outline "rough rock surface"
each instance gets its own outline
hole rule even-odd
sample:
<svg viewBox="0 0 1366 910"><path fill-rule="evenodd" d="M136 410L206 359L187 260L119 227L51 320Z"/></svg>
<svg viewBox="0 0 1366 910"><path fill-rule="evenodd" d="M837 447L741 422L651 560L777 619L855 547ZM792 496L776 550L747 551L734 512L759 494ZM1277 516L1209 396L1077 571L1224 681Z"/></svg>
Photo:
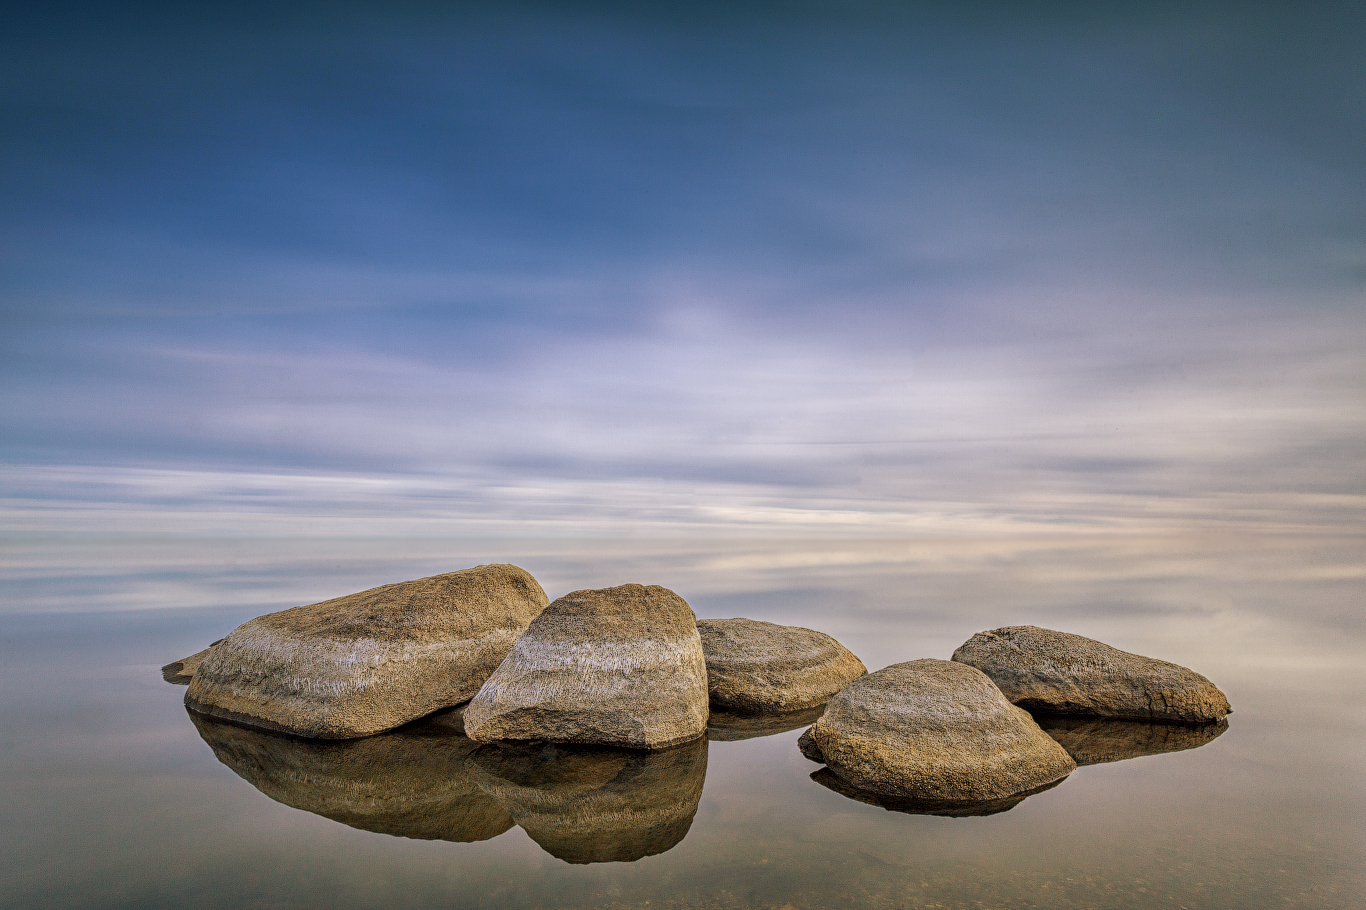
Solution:
<svg viewBox="0 0 1366 910"><path fill-rule="evenodd" d="M199 665L212 648L221 643L223 638L211 643L208 648L182 659L163 666L161 670L164 681L178 685L188 685L192 679Z"/></svg>
<svg viewBox="0 0 1366 910"><path fill-rule="evenodd" d="M734 713L791 712L823 705L847 684L868 672L860 660L829 635L803 628L739 618L702 620L697 622L707 666L710 701L715 708Z"/></svg>
<svg viewBox="0 0 1366 910"><path fill-rule="evenodd" d="M395 732L355 740L339 741L312 741L244 727L190 713L197 729L220 761L267 796L283 804L332 819L355 828L408 838L468 842L487 840L513 827L513 819L472 781L466 761L477 746L445 724L417 724Z"/></svg>
<svg viewBox="0 0 1366 910"><path fill-rule="evenodd" d="M199 713L312 738L344 739L381 732L471 698L512 647L517 637L548 602L543 590L528 572L511 565L488 565L418 580L385 586L332 600L258 617L237 628L203 658L186 692L186 705Z"/></svg>
<svg viewBox="0 0 1366 910"><path fill-rule="evenodd" d="M792 712L755 714L736 714L712 710L708 721L707 736L710 741L736 741L769 736L810 726L823 714L826 705L822 704L815 707Z"/></svg>
<svg viewBox="0 0 1366 910"><path fill-rule="evenodd" d="M879 797L906 800L996 800L1033 790L1066 777L1076 766L1064 750L1037 726L1027 712L1009 703L987 676L971 667L947 661L919 660L891 666L852 682L829 702L825 713L801 739L799 746L806 757L822 762L846 784Z"/></svg>
<svg viewBox="0 0 1366 910"><path fill-rule="evenodd" d="M702 794L707 762L707 741L700 738L670 749L653 752L580 746L509 744L483 746L470 757L473 779L508 811L514 820L547 852L569 863L628 862L664 852L679 843L688 833Z"/></svg>
<svg viewBox="0 0 1366 910"><path fill-rule="evenodd" d="M980 817L998 814L1010 810L1031 796L1058 786L1062 781L1056 781L1006 797L988 800L944 800L885 797L855 788L838 777L828 768L822 768L810 775L810 779L822 786L848 798L891 811L909 814L951 817Z"/></svg>
<svg viewBox="0 0 1366 910"><path fill-rule="evenodd" d="M1061 715L1041 715L1035 718L1042 729L1064 747L1078 765L1092 765L1199 748L1223 734L1229 728L1226 720L1198 726Z"/></svg>
<svg viewBox="0 0 1366 910"><path fill-rule="evenodd" d="M953 660L985 671L1012 702L1034 712L1089 715L1169 723L1205 724L1219 720L1232 711L1224 694L1206 678L1193 671L1171 663L1129 653L1081 636L1030 626L1012 626L978 633L954 652Z"/></svg>
<svg viewBox="0 0 1366 910"><path fill-rule="evenodd" d="M704 735L708 715L707 674L695 617L685 600L664 587L632 584L606 589L577 591L556 600L533 622L465 710L464 723L469 737L486 742L512 740L605 745L644 749L663 749Z"/></svg>

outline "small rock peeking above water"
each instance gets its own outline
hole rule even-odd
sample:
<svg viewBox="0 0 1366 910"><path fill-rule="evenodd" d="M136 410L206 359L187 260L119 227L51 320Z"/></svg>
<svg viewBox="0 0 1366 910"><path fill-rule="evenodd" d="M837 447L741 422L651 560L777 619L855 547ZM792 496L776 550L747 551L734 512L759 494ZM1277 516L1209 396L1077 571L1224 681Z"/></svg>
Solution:
<svg viewBox="0 0 1366 910"><path fill-rule="evenodd" d="M851 681L867 673L862 662L831 636L808 629L740 618L700 620L697 624L706 661L711 706L732 713L794 712L821 706Z"/></svg>
<svg viewBox="0 0 1366 910"><path fill-rule="evenodd" d="M1062 714L1076 714L1170 723L1204 724L1220 720L1232 711L1225 695L1204 676L1175 664L1129 653L1081 636L1032 626L1013 626L977 633L953 653L953 661L975 667L988 675L1011 702L1032 711Z"/></svg>

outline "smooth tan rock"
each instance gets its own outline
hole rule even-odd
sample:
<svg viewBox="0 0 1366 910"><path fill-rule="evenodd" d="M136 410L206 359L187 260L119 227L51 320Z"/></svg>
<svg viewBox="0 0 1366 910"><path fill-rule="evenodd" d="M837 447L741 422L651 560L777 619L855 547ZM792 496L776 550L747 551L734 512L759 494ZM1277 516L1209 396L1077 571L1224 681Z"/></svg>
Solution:
<svg viewBox="0 0 1366 910"><path fill-rule="evenodd" d="M190 713L193 723L218 760L273 800L363 830L416 839L474 842L492 838L512 828L513 820L503 808L472 781L466 761L477 746L444 722L423 722L398 731L355 740L339 741L304 740L277 733L252 729Z"/></svg>
<svg viewBox="0 0 1366 910"><path fill-rule="evenodd" d="M628 862L667 851L685 838L697 810L703 789L707 760L707 741L701 738L663 751L643 751L581 746L517 744L485 745L470 757L473 778L547 852L569 863Z"/></svg>
<svg viewBox="0 0 1366 910"><path fill-rule="evenodd" d="M1231 711L1227 697L1204 676L1174 664L1125 652L1082 636L1031 626L1012 626L978 633L955 651L952 660L978 668L992 678L1009 700L1032 712L1088 715L1157 722L1203 724L1220 720Z"/></svg>
<svg viewBox="0 0 1366 910"><path fill-rule="evenodd" d="M1067 776L1076 766L1064 750L1040 729L1027 712L1009 703L987 676L966 665L941 660L918 660L892 666L854 681L830 701L824 714L798 742L804 755L827 765L834 774L855 789L882 797L905 800L996 800L1039 788Z"/></svg>
<svg viewBox="0 0 1366 910"><path fill-rule="evenodd" d="M548 602L543 590L528 572L511 565L489 565L373 589L333 600L258 617L237 628L202 659L186 693L186 706L199 713L312 738L341 739L375 734L470 699L512 648L514 641Z"/></svg>
<svg viewBox="0 0 1366 910"><path fill-rule="evenodd" d="M1062 715L1041 715L1035 718L1042 729L1063 747L1079 766L1099 764L1195 749L1207 744L1224 733L1229 728L1226 720L1198 726Z"/></svg>
<svg viewBox="0 0 1366 910"><path fill-rule="evenodd" d="M707 736L710 741L737 741L774 735L811 726L824 712L826 706L822 704L815 707L786 713L737 714L712 710L708 721Z"/></svg>
<svg viewBox="0 0 1366 910"><path fill-rule="evenodd" d="M199 665L208 654L212 648L221 643L223 638L211 643L208 648L182 659L163 666L161 670L164 681L177 685L188 685L192 679Z"/></svg>
<svg viewBox="0 0 1366 910"><path fill-rule="evenodd" d="M861 661L831 636L808 629L740 618L700 620L698 626L707 667L710 704L715 708L733 713L791 712L821 706L846 685L867 672Z"/></svg>
<svg viewBox="0 0 1366 910"><path fill-rule="evenodd" d="M845 797L890 811L910 814L949 817L980 817L998 814L1012 809L1029 797L1058 786L1062 781L1058 780L1036 788L1001 798L986 800L942 800L887 797L855 788L838 777L827 766L809 775L811 780Z"/></svg>
<svg viewBox="0 0 1366 910"><path fill-rule="evenodd" d="M513 740L605 745L644 749L662 749L700 737L705 733L708 711L706 668L694 614L682 597L663 587L631 584L608 589L576 591L557 600L534 620L464 712L465 729L472 739L488 742Z"/></svg>

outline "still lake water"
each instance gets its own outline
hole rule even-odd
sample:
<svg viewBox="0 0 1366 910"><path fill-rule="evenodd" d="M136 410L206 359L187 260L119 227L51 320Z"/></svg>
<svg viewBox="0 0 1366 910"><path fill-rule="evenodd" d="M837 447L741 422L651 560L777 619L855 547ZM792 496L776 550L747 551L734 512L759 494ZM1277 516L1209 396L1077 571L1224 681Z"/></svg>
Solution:
<svg viewBox="0 0 1366 910"><path fill-rule="evenodd" d="M0 552L0 845L0 904L28 908L516 907L629 908L1344 908L1366 906L1366 712L1366 538L1197 536L913 541L621 541L9 539ZM1199 747L1081 767L1059 785L992 816L946 817L889 812L823 787L795 746L800 729L745 739L736 729L657 760L553 754L523 756L516 768L471 769L468 742L442 717L392 735L331 749L194 723L158 667L198 650L255 614L495 560L530 569L553 599L573 589L637 582L672 587L703 617L748 616L833 633L873 670L907 659L947 656L975 631L1025 622L1073 632L1194 668L1223 688L1235 709L1226 732L1199 745L1148 730L1141 750ZM548 778L579 787L548 792Z"/></svg>

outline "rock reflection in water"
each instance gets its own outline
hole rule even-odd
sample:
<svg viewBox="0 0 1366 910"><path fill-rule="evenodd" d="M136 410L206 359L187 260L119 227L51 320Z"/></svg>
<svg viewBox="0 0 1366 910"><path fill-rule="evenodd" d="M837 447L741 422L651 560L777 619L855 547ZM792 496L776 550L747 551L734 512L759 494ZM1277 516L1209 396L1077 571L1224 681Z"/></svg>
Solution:
<svg viewBox="0 0 1366 910"><path fill-rule="evenodd" d="M473 777L488 794L500 802L528 835L548 853L569 863L628 862L667 851L683 840L690 828L701 797L707 765L707 739L700 738L683 745L657 752L535 744L484 745L469 760Z"/></svg>
<svg viewBox="0 0 1366 910"><path fill-rule="evenodd" d="M386 734L346 741L310 741L234 725L189 712L190 718L219 761L273 800L364 830L416 839L467 842L487 840L512 828L512 818L471 780L465 762L477 745L459 733L451 718L443 715Z"/></svg>
<svg viewBox="0 0 1366 910"><path fill-rule="evenodd" d="M808 727L823 715L825 704L812 708L787 713L737 714L712 710L708 721L707 738L712 741L736 741L768 736Z"/></svg>
<svg viewBox="0 0 1366 910"><path fill-rule="evenodd" d="M811 780L831 790L851 799L888 810L910 814L952 817L974 817L994 815L1010 810L1031 796L1059 786L1065 778L1051 782L1043 786L1001 798L989 800L921 800L888 798L856 788L844 781L828 768L823 768L810 775Z"/></svg>
<svg viewBox="0 0 1366 910"><path fill-rule="evenodd" d="M1102 718L1038 715L1035 722L1069 753L1078 765L1093 765L1198 748L1215 739L1229 728L1226 720L1199 726L1160 724Z"/></svg>

